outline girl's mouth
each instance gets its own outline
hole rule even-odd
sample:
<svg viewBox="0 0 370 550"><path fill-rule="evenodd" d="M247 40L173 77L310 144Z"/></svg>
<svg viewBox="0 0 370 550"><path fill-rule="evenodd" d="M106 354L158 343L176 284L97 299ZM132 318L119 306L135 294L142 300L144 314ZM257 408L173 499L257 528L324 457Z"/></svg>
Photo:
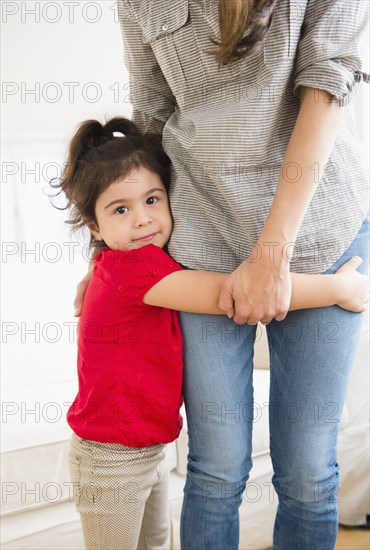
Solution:
<svg viewBox="0 0 370 550"><path fill-rule="evenodd" d="M139 241L148 241L155 237L158 234L156 233L150 233L152 234L145 235L139 238L133 239L134 242Z"/></svg>

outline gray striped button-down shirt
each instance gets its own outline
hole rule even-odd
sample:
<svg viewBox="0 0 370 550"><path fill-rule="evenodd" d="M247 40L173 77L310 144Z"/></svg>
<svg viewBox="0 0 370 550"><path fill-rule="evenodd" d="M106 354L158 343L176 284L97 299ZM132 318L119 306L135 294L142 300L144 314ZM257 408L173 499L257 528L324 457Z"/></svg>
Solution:
<svg viewBox="0 0 370 550"><path fill-rule="evenodd" d="M305 86L329 91L345 109L344 117L325 171L300 228L291 267L292 271L322 272L335 262L351 243L367 213L367 177L361 158L350 99L361 80L368 79L362 71L357 42L367 22L368 0L277 0L272 24L262 50L235 63L220 67L209 51L215 48L210 39L218 36L218 0L118 0L119 16L123 34L125 62L130 74L131 99L134 109L133 119L143 130L163 132L163 145L173 164L170 198L174 219L174 229L169 246L170 253L178 261L191 268L230 272L252 253L272 203L284 155L299 109L298 87ZM300 168L297 164L289 167L288 176L293 185L300 185ZM316 175L319 166L311 167Z"/></svg>

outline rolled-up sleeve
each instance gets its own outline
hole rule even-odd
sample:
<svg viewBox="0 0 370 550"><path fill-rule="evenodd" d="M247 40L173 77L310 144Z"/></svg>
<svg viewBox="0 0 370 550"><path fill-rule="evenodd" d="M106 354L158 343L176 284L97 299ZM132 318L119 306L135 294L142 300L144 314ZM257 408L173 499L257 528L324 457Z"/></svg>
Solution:
<svg viewBox="0 0 370 550"><path fill-rule="evenodd" d="M163 75L150 45L143 42L142 31L128 0L117 0L118 15L123 39L124 53L124 61L130 77L130 99L133 106L133 112L132 119L144 133L149 132L162 133L163 126L174 111L176 106L176 101Z"/></svg>
<svg viewBox="0 0 370 550"><path fill-rule="evenodd" d="M369 0L308 0L296 58L294 90L297 95L301 86L321 89L325 90L334 96L340 105L345 105L349 103L360 81L369 81L369 75L363 72L359 50L361 36L366 28L368 21Z"/></svg>

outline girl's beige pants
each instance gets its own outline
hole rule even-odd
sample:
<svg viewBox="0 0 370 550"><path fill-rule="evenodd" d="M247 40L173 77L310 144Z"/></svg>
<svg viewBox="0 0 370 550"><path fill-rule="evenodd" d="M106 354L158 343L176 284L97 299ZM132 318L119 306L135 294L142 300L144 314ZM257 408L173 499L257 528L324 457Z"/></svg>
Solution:
<svg viewBox="0 0 370 550"><path fill-rule="evenodd" d="M120 444L102 443L82 439L73 434L70 452L70 471L76 508L80 514L84 539L87 550L165 550L169 548L168 507L168 481L169 477L165 454L166 446L161 444L144 448L132 448Z"/></svg>

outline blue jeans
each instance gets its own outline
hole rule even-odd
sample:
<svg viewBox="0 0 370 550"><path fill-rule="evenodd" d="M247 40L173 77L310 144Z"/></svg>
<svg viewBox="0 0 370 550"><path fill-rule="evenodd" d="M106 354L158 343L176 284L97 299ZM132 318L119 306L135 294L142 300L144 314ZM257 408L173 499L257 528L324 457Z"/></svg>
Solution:
<svg viewBox="0 0 370 550"><path fill-rule="evenodd" d="M279 498L273 541L273 550L332 550L335 544L338 520L337 511L338 467L336 460L338 431L351 369L356 352L362 316L334 306L290 312L283 322L274 321L267 327L270 355L270 449L274 472L272 481ZM188 422L189 438L188 469L182 514L181 535L182 550L237 550L239 541L239 507L252 464L251 453L253 414L253 389L252 385L253 349L256 327L235 325L228 317L182 313L181 320L184 341L185 365L184 392ZM359 271L366 271L368 263L368 243L369 223L365 220L356 238L345 253L326 273L333 273L352 256L359 255L364 259Z"/></svg>

